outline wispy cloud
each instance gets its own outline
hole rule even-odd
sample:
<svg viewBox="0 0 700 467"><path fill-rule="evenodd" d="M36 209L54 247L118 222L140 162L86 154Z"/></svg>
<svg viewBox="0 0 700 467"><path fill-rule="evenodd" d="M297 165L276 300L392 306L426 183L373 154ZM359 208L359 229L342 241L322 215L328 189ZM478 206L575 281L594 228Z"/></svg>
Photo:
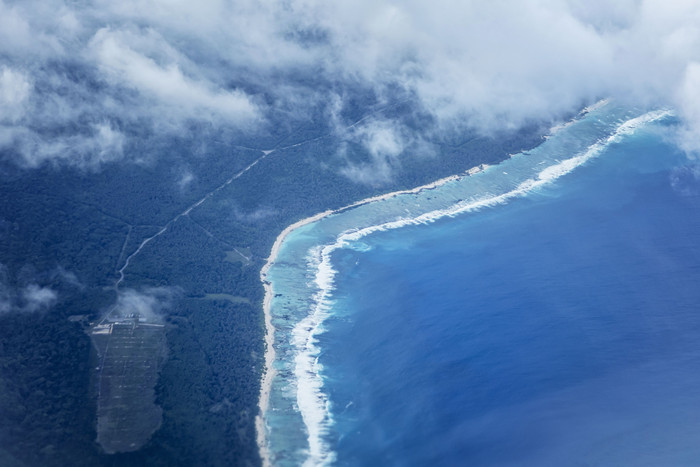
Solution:
<svg viewBox="0 0 700 467"><path fill-rule="evenodd" d="M92 168L130 156L127 147L133 138L181 134L190 122L202 122L215 128L256 129L273 112L287 112L295 118L304 118L322 102L331 109L334 95L346 96L344 88L370 89L379 100L398 93L410 98L445 131L476 130L486 134L517 128L531 122L557 118L594 99L607 96L648 104L676 107L683 122L682 142L687 151L700 149L700 91L700 5L697 1L625 0L613 3L600 0L525 0L484 2L443 0L427 2L284 0L224 2L220 0L182 1L67 2L63 0L0 2L0 152L26 166L56 163Z"/></svg>
<svg viewBox="0 0 700 467"><path fill-rule="evenodd" d="M108 28L102 28L96 32L89 45L101 72L113 86L124 86L134 90L151 105L157 105L165 118L198 119L244 125L261 119L260 112L250 97L240 90L226 90L205 79L187 75L179 64L185 60L178 52L165 42L161 35L150 28L141 34L130 31L115 31Z"/></svg>
<svg viewBox="0 0 700 467"><path fill-rule="evenodd" d="M36 167L46 163L71 165L85 169L99 169L103 164L129 157L124 148L133 139L181 134L191 122L206 122L210 127L249 130L264 121L264 114L254 97L233 85L226 71L188 58L191 53L182 31L171 31L167 38L151 27L133 18L125 18L111 8L99 9L93 4L77 5L61 1L10 3L0 0L0 153L25 167ZM179 42L179 47L172 46L169 41Z"/></svg>
<svg viewBox="0 0 700 467"><path fill-rule="evenodd" d="M195 179L194 175L188 170L184 168L181 172L177 181L177 185L181 191L185 191Z"/></svg>
<svg viewBox="0 0 700 467"><path fill-rule="evenodd" d="M360 145L369 156L369 160L358 162L348 162L346 166L340 169L342 174L357 183L375 186L383 185L392 181L395 168L400 164L399 157L414 139L398 122L385 120L371 120L344 133L346 140Z"/></svg>
<svg viewBox="0 0 700 467"><path fill-rule="evenodd" d="M25 285L13 285L7 267L0 263L0 315L12 312L18 313L46 311L52 308L56 303L58 299L58 292L49 286L43 286L31 281Z"/></svg>
<svg viewBox="0 0 700 467"><path fill-rule="evenodd" d="M279 214L279 212L272 208L263 206L250 210L242 209L234 205L232 214L236 221L248 224L254 224L275 216Z"/></svg>
<svg viewBox="0 0 700 467"><path fill-rule="evenodd" d="M462 130L467 126L486 134L519 127L530 122L555 118L599 97L611 97L641 104L678 107L688 130L684 140L689 151L700 146L691 136L700 133L698 86L695 70L700 60L700 3L694 1L668 2L649 0L615 2L538 0L534 1L456 2L445 0L433 2L360 2L308 2L320 28L327 32L334 58L328 68L329 73L358 77L375 88L379 94L398 87L416 97L425 110L436 118L442 129Z"/></svg>
<svg viewBox="0 0 700 467"><path fill-rule="evenodd" d="M681 145L687 152L695 152L700 151L700 62L692 62L686 68L682 83L677 92L676 99L678 103L676 105L680 112L683 118L683 126L679 131Z"/></svg>
<svg viewBox="0 0 700 467"><path fill-rule="evenodd" d="M31 284L22 289L21 296L22 309L25 311L33 312L50 308L56 303L58 296L57 292L48 287L42 287L36 284Z"/></svg>
<svg viewBox="0 0 700 467"><path fill-rule="evenodd" d="M127 316L136 313L143 319L153 322L160 322L163 318L163 313L171 304L173 299L177 293L177 289L170 287L146 287L138 290L134 289L126 289L119 292L114 310L114 312L122 316Z"/></svg>
<svg viewBox="0 0 700 467"><path fill-rule="evenodd" d="M32 85L28 77L22 72L5 66L0 68L0 122L10 125L15 123L23 118L26 112L27 101L32 89Z"/></svg>
<svg viewBox="0 0 700 467"><path fill-rule="evenodd" d="M682 196L693 197L700 195L700 166L697 162L674 168L669 175L671 185L674 191Z"/></svg>

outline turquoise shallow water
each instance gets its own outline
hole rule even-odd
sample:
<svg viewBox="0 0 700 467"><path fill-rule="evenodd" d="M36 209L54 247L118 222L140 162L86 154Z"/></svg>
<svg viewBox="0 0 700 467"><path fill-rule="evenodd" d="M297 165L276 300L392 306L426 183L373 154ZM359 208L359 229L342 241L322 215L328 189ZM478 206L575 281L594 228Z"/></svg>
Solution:
<svg viewBox="0 0 700 467"><path fill-rule="evenodd" d="M639 134L614 147L603 157L563 178L558 183L502 206L427 227L409 227L364 238L369 252L337 251L336 314L328 320L319 344L326 383L336 422L332 444L340 464L465 465L641 465L679 465L700 459L700 375L700 197L672 186L687 162L653 134Z"/></svg>
<svg viewBox="0 0 700 467"><path fill-rule="evenodd" d="M269 276L277 294L273 307L279 370L266 419L273 460L281 464L336 462L343 465L455 465L560 465L580 463L677 463L699 458L700 417L695 415L700 396L700 377L695 376L700 352L698 301L700 297L699 188L692 165L663 138L670 131L668 118L620 132L620 126L644 113L607 105L562 130L530 154L518 156L479 175L434 190L360 208L305 227L290 236ZM337 241L342 232L388 222L393 224L369 235L351 234ZM425 225L411 219L445 209ZM443 216L461 202L465 212L455 217ZM505 194L500 203L487 202Z"/></svg>

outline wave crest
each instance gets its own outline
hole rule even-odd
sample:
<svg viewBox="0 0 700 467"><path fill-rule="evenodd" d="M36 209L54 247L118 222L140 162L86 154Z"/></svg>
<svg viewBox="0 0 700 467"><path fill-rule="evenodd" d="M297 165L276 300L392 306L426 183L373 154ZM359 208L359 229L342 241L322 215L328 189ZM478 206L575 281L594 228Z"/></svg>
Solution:
<svg viewBox="0 0 700 467"><path fill-rule="evenodd" d="M308 448L304 450L304 465L328 465L337 458L327 439L333 423L329 398L323 391L322 365L319 361L320 351L317 336L323 332L323 323L332 313L334 284L337 271L333 268L332 253L341 248L351 248L364 252L369 246L359 240L376 232L400 228L405 226L427 224L437 220L500 205L527 194L564 176L602 153L606 148L645 125L671 115L670 111L660 110L645 113L639 116L616 122L607 134L572 157L562 160L555 159L535 175L524 179L511 188L496 194L486 194L462 200L442 209L437 209L413 216L402 217L360 228L354 227L343 231L331 240L308 249L306 255L307 284L313 291L306 314L293 328L290 342L294 349L293 375L296 381L296 403L306 429ZM369 203L380 203L391 196L387 195L353 205L336 211L344 214ZM500 166L491 166L479 171L468 172L463 177L453 177L449 180L461 180L476 174L495 170ZM583 118L587 118L608 104L604 102L595 108L587 109ZM401 193L407 196L414 196L418 191Z"/></svg>

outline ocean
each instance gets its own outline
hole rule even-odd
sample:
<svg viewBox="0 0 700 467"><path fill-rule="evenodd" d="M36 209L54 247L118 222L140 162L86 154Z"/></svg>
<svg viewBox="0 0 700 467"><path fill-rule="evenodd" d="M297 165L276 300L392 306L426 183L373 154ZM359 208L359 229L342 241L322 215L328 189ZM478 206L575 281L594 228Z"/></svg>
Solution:
<svg viewBox="0 0 700 467"><path fill-rule="evenodd" d="M672 144L675 121L669 112L632 109L605 101L556 131L538 148L436 188L363 205L299 228L287 237L268 276L276 294L270 309L275 330L276 374L265 419L270 458L275 465L688 465L700 459L700 242L700 169Z"/></svg>

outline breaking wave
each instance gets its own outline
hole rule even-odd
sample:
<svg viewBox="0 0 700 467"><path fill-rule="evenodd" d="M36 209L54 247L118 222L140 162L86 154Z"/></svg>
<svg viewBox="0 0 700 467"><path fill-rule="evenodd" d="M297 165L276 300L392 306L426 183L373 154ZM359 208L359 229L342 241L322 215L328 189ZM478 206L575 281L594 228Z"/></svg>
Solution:
<svg viewBox="0 0 700 467"><path fill-rule="evenodd" d="M561 160L556 159L538 163L546 167L509 188L498 192L472 196L446 207L410 216L404 216L360 228L352 228L344 230L333 238L312 246L305 253L307 287L313 290L311 298L307 303L306 313L291 329L288 340L293 350L293 385L295 392L294 409L300 413L307 436L307 447L298 451L304 457L298 461L306 465L327 465L335 461L335 454L328 439L333 425L333 418L328 395L324 392L323 367L319 360L321 351L317 337L324 331L323 324L332 313L334 284L336 273L332 261L333 252L342 248L365 250L369 247L360 241L363 237L378 232L409 226L433 223L437 220L500 205L525 195L558 179L603 153L608 146L633 133L642 126L671 115L670 111L660 110L645 113L628 119L614 121L606 134L571 157ZM604 102L585 111L584 117L605 107L608 103ZM487 168L485 172L503 170L504 164ZM471 177L472 172L459 179ZM513 157L525 157L524 153ZM345 210L339 217L350 212Z"/></svg>

